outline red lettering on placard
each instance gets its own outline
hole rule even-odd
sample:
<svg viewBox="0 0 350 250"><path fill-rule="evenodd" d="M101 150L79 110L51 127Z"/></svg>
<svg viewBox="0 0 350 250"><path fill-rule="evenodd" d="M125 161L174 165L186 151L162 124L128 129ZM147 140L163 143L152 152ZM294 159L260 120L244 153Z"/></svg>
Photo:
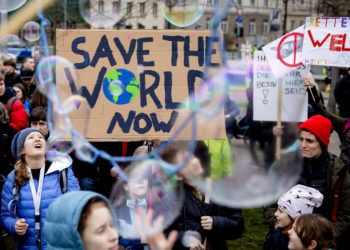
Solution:
<svg viewBox="0 0 350 250"><path fill-rule="evenodd" d="M322 47L329 37L330 37L330 41L329 50L332 51L339 52L346 51L350 51L350 47L346 47L346 44L347 34L333 34L329 33L324 37L322 41L319 40L315 40L312 34L311 30L307 30L309 31L307 32L310 38L313 47Z"/></svg>
<svg viewBox="0 0 350 250"><path fill-rule="evenodd" d="M330 36L332 34L328 33L321 42L318 40L315 41L313 36L311 30L308 30L308 34L311 40L313 47L321 47Z"/></svg>
<svg viewBox="0 0 350 250"><path fill-rule="evenodd" d="M342 48L342 51L350 51L350 47L346 48L348 47L345 47L347 34L344 34L344 40Z"/></svg>
<svg viewBox="0 0 350 250"><path fill-rule="evenodd" d="M344 44L344 35L336 34L334 35L331 36L330 48L329 46L330 51L342 51L342 48Z"/></svg>

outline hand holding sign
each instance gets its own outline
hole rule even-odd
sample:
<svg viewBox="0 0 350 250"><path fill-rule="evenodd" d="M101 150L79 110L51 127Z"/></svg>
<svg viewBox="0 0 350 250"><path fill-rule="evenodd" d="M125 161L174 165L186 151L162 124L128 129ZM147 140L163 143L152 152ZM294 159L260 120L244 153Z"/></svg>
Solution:
<svg viewBox="0 0 350 250"><path fill-rule="evenodd" d="M307 89L311 95L313 99L314 103L315 102L315 98L311 90L311 89L315 84L316 86L316 84L313 78L311 73L309 71L308 74L304 75L303 79L304 81L304 85Z"/></svg>

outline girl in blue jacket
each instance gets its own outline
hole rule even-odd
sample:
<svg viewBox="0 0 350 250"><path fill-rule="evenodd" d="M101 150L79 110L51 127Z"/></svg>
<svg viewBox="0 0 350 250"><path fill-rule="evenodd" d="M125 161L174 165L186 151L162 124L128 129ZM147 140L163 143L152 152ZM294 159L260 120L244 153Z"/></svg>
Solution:
<svg viewBox="0 0 350 250"><path fill-rule="evenodd" d="M17 249L47 249L47 243L43 233L46 210L51 203L65 191L79 190L79 186L72 171L70 158L61 155L53 159L53 161L48 161L45 156L46 150L46 141L43 135L39 130L32 128L26 128L16 134L12 141L11 150L17 161L14 170L8 175L2 191L1 222L5 230L15 237L17 245ZM66 181L63 189L60 178L65 178Z"/></svg>

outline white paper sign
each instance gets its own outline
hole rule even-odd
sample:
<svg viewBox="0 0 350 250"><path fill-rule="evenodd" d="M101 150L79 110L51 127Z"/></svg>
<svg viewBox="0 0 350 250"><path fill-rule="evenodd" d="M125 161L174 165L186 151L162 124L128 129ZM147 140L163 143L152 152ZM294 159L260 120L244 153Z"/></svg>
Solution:
<svg viewBox="0 0 350 250"><path fill-rule="evenodd" d="M264 46L263 49L269 63L270 63L273 74L277 77L282 77L288 72L301 66L302 64L301 54L302 50L304 26L302 26L281 37Z"/></svg>
<svg viewBox="0 0 350 250"><path fill-rule="evenodd" d="M307 17L306 20L303 46L302 53L302 59L304 64L323 65L341 67L350 67L350 17Z"/></svg>
<svg viewBox="0 0 350 250"><path fill-rule="evenodd" d="M278 80L274 76L271 70L271 68L263 51L257 51L254 55L253 95L253 120L262 121L277 121L278 103ZM283 85L282 92L282 121L287 122L299 122L307 120L307 105L308 101L306 91L304 87L302 76L310 70L306 66L302 65L298 69L288 72L282 80Z"/></svg>

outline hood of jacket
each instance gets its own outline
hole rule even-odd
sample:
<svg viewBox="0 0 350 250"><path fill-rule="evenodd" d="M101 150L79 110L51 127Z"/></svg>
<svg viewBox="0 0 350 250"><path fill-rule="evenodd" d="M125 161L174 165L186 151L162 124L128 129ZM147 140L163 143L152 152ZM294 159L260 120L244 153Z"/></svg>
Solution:
<svg viewBox="0 0 350 250"><path fill-rule="evenodd" d="M83 210L85 206L91 199L96 198L106 202L110 206L109 200L105 197L97 193L88 191L73 191L64 194L55 200L49 207L46 214L46 220L44 229L44 233L48 243L49 249L60 250L83 250L84 248L82 240L78 231L79 221Z"/></svg>
<svg viewBox="0 0 350 250"><path fill-rule="evenodd" d="M46 153L46 157L48 161L52 162L46 174L49 174L56 171L61 171L66 168L70 167L72 165L72 161L71 157L67 154L58 152L59 151L52 150L48 150Z"/></svg>

